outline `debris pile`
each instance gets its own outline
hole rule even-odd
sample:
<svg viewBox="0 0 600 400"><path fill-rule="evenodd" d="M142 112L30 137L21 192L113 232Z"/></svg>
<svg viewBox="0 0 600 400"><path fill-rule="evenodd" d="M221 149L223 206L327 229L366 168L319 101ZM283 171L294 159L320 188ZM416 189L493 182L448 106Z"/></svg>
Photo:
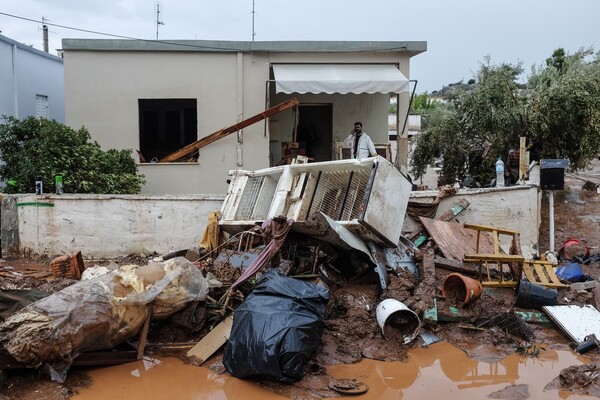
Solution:
<svg viewBox="0 0 600 400"><path fill-rule="evenodd" d="M555 258L530 259L521 254L519 231L456 221L470 202L458 198L452 210L435 218L436 212L420 212L436 207L440 199L457 193L443 188L433 205L409 204L410 182L385 159L378 157L372 159L310 164L292 164L254 172L235 171L222 209L211 214L199 247L165 255L138 267L108 266L106 274L79 281L51 295L25 302L4 314L0 330L0 364L4 352L20 367L48 366L62 380L70 364L83 353L112 348L139 335L139 342L145 341L143 325L151 319L150 337L162 328L194 340L184 355L192 364L201 365L218 352L226 371L239 378L256 377L289 383L303 379L305 373L324 370L327 365L358 362L362 357L388 361L405 359L410 348L445 340L456 342L457 335L497 346L502 356L515 352L531 357L544 348L538 324L555 325L580 353L598 350L599 329L597 272L581 266L598 261L587 247L583 254L575 254L579 242L571 238ZM77 279L92 273L73 262L82 254L76 252L52 263L54 276ZM350 379L329 382L331 391L354 394L369 390L362 382ZM421 224L412 232L400 232L407 213ZM500 246L501 236L507 237L511 245L508 254ZM590 370L588 382L595 382L597 372Z"/></svg>

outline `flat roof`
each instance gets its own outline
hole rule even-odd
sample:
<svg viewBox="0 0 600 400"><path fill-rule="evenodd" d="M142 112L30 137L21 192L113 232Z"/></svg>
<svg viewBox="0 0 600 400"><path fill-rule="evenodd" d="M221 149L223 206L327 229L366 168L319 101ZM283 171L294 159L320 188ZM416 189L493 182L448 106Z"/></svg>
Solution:
<svg viewBox="0 0 600 400"><path fill-rule="evenodd" d="M11 46L16 46L18 49L32 53L42 57L44 57L57 62L64 63L64 60L60 57L34 48L25 44L16 41L12 39L0 34L0 42L3 42Z"/></svg>
<svg viewBox="0 0 600 400"><path fill-rule="evenodd" d="M355 52L401 52L408 53L412 56L427 51L427 41L254 41L213 41L191 40L174 40L164 41L133 39L62 39L62 46L64 51L160 51L183 52L297 52L332 53Z"/></svg>

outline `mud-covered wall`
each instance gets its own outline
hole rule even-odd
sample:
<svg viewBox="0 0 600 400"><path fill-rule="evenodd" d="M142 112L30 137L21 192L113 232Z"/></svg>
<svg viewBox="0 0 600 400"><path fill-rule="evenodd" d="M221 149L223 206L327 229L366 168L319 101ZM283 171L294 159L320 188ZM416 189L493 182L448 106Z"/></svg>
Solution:
<svg viewBox="0 0 600 400"><path fill-rule="evenodd" d="M156 252L162 254L175 250L186 249L197 245L207 224L209 212L220 209L224 197L213 195L160 196L136 195L85 195L66 194L62 195L25 195L5 197L2 202L2 228L1 233L3 256L47 255L51 257L81 250L85 258L111 258L133 254Z"/></svg>
<svg viewBox="0 0 600 400"><path fill-rule="evenodd" d="M436 218L448 210L462 198L466 199L471 204L455 219L461 223L467 223L490 226L507 229L516 230L520 232L521 249L524 256L529 257L538 254L538 241L539 237L541 193L536 185L522 185L502 188L468 189L459 189L456 195L442 199L436 213ZM432 201L438 191L411 192L411 200L418 201ZM417 224L408 216L404 220L403 233L410 232L417 228ZM510 246L510 236L500 235L501 247L508 253Z"/></svg>
<svg viewBox="0 0 600 400"><path fill-rule="evenodd" d="M225 196L211 195L160 196L137 195L34 195L6 196L2 202L1 229L1 241L3 256L44 254L50 256L69 254L76 250L81 250L84 256L90 258L110 258L143 252L163 254L170 251L184 249L197 245L206 225L209 212L220 209ZM464 198L470 202L469 207L457 217L457 221L517 230L520 232L522 252L527 256L537 254L541 193L534 184L504 188L460 189L456 195L441 200L436 216L448 211L459 199ZM411 200L432 201L438 191L411 192ZM402 232L406 234L418 227L410 217L405 216ZM506 252L511 244L505 240L502 245Z"/></svg>

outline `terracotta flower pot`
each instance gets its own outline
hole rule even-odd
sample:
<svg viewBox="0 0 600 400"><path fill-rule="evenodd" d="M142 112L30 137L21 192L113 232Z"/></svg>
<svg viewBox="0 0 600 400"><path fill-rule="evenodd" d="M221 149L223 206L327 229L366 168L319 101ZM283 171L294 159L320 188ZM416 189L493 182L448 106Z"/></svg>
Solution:
<svg viewBox="0 0 600 400"><path fill-rule="evenodd" d="M458 273L449 273L444 280L442 290L442 294L446 299L458 302L462 302L464 306L471 303L479 298L483 292L483 288L481 284L478 280L468 277Z"/></svg>

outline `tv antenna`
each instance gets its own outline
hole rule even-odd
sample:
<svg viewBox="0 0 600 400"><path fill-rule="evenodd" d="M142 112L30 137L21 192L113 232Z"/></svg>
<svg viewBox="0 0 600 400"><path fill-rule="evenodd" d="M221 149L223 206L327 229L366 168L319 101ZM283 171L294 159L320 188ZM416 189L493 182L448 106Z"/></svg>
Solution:
<svg viewBox="0 0 600 400"><path fill-rule="evenodd" d="M158 40L159 36L159 25L165 25L165 23L160 20L160 6L157 2L156 7L156 40Z"/></svg>
<svg viewBox="0 0 600 400"><path fill-rule="evenodd" d="M252 5L252 40L250 41L254 42L255 34L255 0L253 0Z"/></svg>

